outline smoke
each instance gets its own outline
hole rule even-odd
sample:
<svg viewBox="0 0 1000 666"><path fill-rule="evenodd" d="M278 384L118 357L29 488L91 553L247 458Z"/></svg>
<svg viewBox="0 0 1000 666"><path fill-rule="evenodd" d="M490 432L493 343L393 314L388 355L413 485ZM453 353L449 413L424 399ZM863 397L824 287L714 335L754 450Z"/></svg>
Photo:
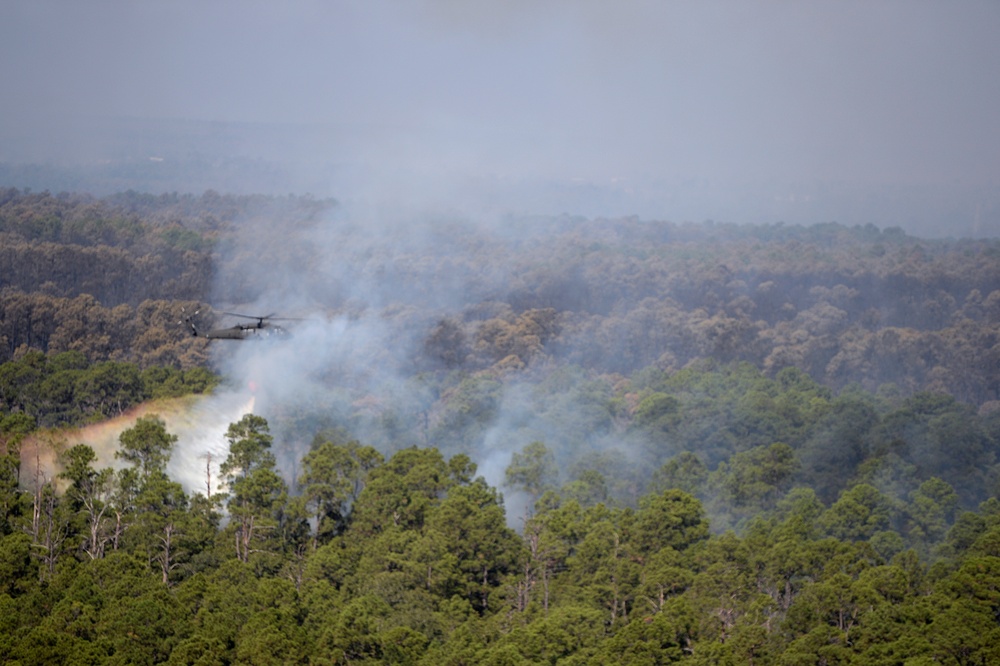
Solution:
<svg viewBox="0 0 1000 666"><path fill-rule="evenodd" d="M257 413L268 420L275 438L275 450L286 480L293 484L298 474L297 465L319 431L336 428L365 443L376 445L386 453L407 444L426 444L424 437L417 434L416 414L427 401L411 374L434 312L458 305L458 296L447 287L422 285L411 269L441 231L410 215L394 217L395 211L365 209L338 210L319 219L287 221L276 234L273 221L264 216L241 221L231 243L222 247L215 287L216 308L257 316L275 313L268 325L282 327L288 334L237 341L213 341L213 361L227 381L218 393L253 387ZM405 412L410 435L400 442L385 421L387 415ZM457 293L463 286L451 283Z"/></svg>
<svg viewBox="0 0 1000 666"><path fill-rule="evenodd" d="M275 314L271 326L281 325L289 333L239 341L213 340L213 362L226 381L219 394L253 386L256 412L268 420L284 477L294 486L299 464L318 432L335 431L375 447L387 456L407 446L435 446L446 455L469 454L488 483L501 488L511 455L533 441L542 441L559 453L563 482L572 478L574 464L589 454L610 449L630 450L634 442L600 439L595 433L609 430L607 424L592 424L580 414L593 398L580 388L587 383L569 377L551 391L538 391L534 383L554 369L539 367L521 382L517 373L449 376L441 361L428 355L427 342L440 320L451 318L478 320L513 310L506 303L518 280L516 255L522 247L550 243L561 226L487 215L469 216L452 211L424 210L402 206L349 204L318 215L279 222L265 215L253 215L234 224L235 236L219 248L214 309L256 316ZM528 499L511 491L508 497L509 515L518 520Z"/></svg>
<svg viewBox="0 0 1000 666"><path fill-rule="evenodd" d="M218 469L228 454L228 446L224 436L230 424L239 421L244 414L253 413L255 406L255 397L244 392L232 391L209 396L194 403L190 409L179 410L163 415L167 430L178 438L167 467L167 473L174 480L180 483L188 493L201 492L207 496L218 492L223 488Z"/></svg>
<svg viewBox="0 0 1000 666"><path fill-rule="evenodd" d="M163 420L167 432L177 437L166 470L171 479L181 484L187 493L206 492L206 476L211 475L212 493L220 490L218 467L228 453L225 435L229 425L254 410L254 396L245 391L224 391L213 395L194 395L173 399L162 399L146 402L117 417L96 424L74 429L45 430L28 437L21 447L22 483L31 483L36 472L43 480L54 480L62 470L60 455L73 446L83 444L90 446L96 454L95 469L124 467L114 454L120 449L119 436L133 426L140 417L155 415Z"/></svg>

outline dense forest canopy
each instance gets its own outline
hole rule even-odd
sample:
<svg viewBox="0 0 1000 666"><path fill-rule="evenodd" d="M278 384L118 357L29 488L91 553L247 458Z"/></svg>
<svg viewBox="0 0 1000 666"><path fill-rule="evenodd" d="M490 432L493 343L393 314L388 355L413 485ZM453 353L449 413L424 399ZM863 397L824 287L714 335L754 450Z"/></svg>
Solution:
<svg viewBox="0 0 1000 666"><path fill-rule="evenodd" d="M519 216L483 221L452 213L418 215L357 209L308 197L53 194L0 189L0 446L0 657L12 663L505 663L957 663L996 661L1000 507L1000 240L922 240L894 228L731 224ZM233 416L216 458L170 432L159 416L142 416L120 436L116 464L103 468L89 445L62 446L56 475L18 453L39 428L77 426L117 416L150 397L253 391L257 413ZM190 335L187 319L204 328L225 322L226 311L293 316L285 342L211 342ZM171 455L205 459L205 482L184 485L166 472Z"/></svg>
<svg viewBox="0 0 1000 666"><path fill-rule="evenodd" d="M339 213L334 201L289 197L123 194L96 200L86 195L31 193L8 188L0 197L1 359L10 359L22 344L48 352L78 348L94 360L105 358L188 367L207 362L198 341L185 339L181 308L211 314L204 301L232 307L250 305L356 317L372 311L414 345L409 364L477 373L506 360L527 365L551 359L603 373L631 373L651 365L676 370L699 358L748 361L771 375L793 365L835 390L854 382L871 391L891 382L906 392L938 389L977 406L1000 398L1000 242L993 240L922 240L897 230L827 224L808 227L673 223L643 220L515 217L484 224L457 216L403 217L389 221Z"/></svg>

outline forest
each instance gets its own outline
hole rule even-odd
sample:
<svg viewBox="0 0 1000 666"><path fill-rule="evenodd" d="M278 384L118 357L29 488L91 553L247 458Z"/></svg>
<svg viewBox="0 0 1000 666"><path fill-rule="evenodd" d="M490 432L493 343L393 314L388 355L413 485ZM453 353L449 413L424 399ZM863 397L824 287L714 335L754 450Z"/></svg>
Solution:
<svg viewBox="0 0 1000 666"><path fill-rule="evenodd" d="M500 218L376 211L305 197L52 193L7 188L0 190L0 655L4 663L125 664L989 664L1000 657L1000 240L918 239L897 228L734 224L504 215ZM263 372L253 412L234 417L218 443L223 452L196 486L171 477L167 467L176 456L201 455L151 413L121 431L110 465L88 443L60 445L59 432L120 417L150 400L240 392ZM207 328L244 311L293 317L288 343L209 341L190 335L187 319ZM28 454L42 440L55 449L57 468L47 470Z"/></svg>

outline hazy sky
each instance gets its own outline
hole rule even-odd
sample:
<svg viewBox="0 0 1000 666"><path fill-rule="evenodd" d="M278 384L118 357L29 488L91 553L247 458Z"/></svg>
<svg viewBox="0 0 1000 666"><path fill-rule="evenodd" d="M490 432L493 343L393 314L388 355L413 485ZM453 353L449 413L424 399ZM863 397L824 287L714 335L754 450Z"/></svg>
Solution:
<svg viewBox="0 0 1000 666"><path fill-rule="evenodd" d="M110 118L127 117L321 125L329 136L314 149L386 168L608 182L612 179L684 178L1000 184L1000 1L761 1L708 2L561 0L412 0L408 1L264 0L0 0L0 121L8 138L13 126L49 145L49 155L87 144L87 136L73 136L67 116Z"/></svg>

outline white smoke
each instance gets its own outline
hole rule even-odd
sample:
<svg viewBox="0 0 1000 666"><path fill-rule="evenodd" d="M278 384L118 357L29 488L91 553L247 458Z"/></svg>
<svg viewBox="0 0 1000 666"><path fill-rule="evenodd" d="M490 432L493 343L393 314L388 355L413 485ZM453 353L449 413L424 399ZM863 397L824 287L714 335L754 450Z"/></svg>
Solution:
<svg viewBox="0 0 1000 666"><path fill-rule="evenodd" d="M245 413L254 413L255 397L245 391L221 391L198 402L191 409L166 415L164 419L168 431L177 437L167 468L168 475L183 486L187 493L215 494L223 489L218 467L228 456L228 447L225 436L230 424L239 421Z"/></svg>

